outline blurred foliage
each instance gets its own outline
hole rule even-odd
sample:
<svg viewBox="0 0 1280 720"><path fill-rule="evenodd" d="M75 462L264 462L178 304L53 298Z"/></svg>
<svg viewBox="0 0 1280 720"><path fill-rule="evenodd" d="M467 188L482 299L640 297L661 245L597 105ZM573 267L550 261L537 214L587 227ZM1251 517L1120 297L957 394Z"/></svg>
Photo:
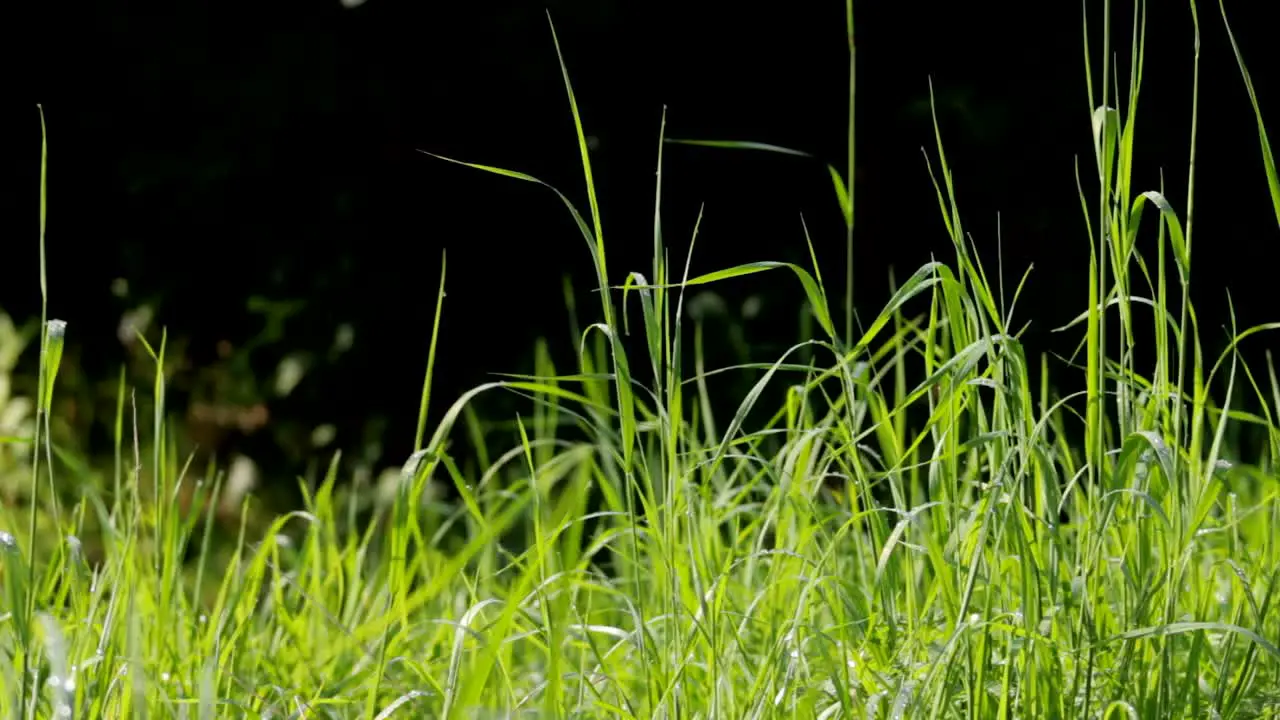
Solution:
<svg viewBox="0 0 1280 720"><path fill-rule="evenodd" d="M28 323L21 327L16 325L10 316L0 310L0 495L7 506L15 505L30 486L30 447L28 439L33 433L36 409L32 394L36 384L26 385L21 377L15 377L15 369L20 358L34 336L39 323Z"/></svg>
<svg viewBox="0 0 1280 720"><path fill-rule="evenodd" d="M260 331L242 343L219 341L212 358L201 357L196 341L188 337L168 337L155 323L154 306L143 304L123 314L117 329L123 362L116 377L102 377L86 370L83 344L76 341L76 327L71 326L49 418L59 496L71 504L82 497L86 486L108 498L114 483L127 482L135 465L132 456L151 458L155 410L156 358L162 354L166 430L170 460L177 463L179 486L168 489L181 504L190 502L194 485L222 480L227 488L217 515L230 528L238 522L240 500L251 490L260 498L254 517L259 520L294 505L299 480L315 485L334 459L336 428L330 423L309 421L305 414L274 411L308 383L313 368L335 361L352 346L353 332L349 327L337 327L333 345L326 354L284 350L284 323L302 309L302 302L273 302L256 296L249 301L250 310L262 318ZM32 482L30 444L36 421L35 404L38 319L19 324L0 310L0 498L9 509L27 506ZM375 476L383 459L380 444L369 441L340 468L345 477L353 473L366 481ZM263 356L275 361L274 371L262 373ZM138 488L149 493L150 479L138 477ZM376 432L378 418L364 421Z"/></svg>

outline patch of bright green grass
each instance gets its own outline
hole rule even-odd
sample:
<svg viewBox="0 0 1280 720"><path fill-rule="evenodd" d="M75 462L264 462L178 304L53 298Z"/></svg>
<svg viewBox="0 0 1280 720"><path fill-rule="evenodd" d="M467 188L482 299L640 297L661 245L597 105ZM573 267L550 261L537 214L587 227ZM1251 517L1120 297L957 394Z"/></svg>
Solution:
<svg viewBox="0 0 1280 720"><path fill-rule="evenodd" d="M610 272L585 137L565 70L587 191L586 213L553 188L575 220L596 267L598 320L580 331L578 366L564 371L541 354L534 375L506 377L458 397L432 435L419 423L417 449L371 523L357 524L354 505L340 500L333 471L266 534L243 532L220 561L207 523L220 483L200 483L188 511L172 501L189 475L164 431L163 382L153 386L154 418L139 418L123 386L117 415L118 487L58 508L47 420L63 327L46 319L28 518L3 510L0 539L0 715L17 718L184 717L1068 718L1275 717L1280 710L1279 503L1274 463L1280 448L1280 386L1273 368L1249 368L1236 345L1274 326L1232 329L1234 340L1221 357L1205 357L1189 296L1193 251L1192 207L1176 210L1160 191L1131 185L1146 8L1136 5L1128 75L1114 68L1110 24L1086 51L1095 154L1077 167L1092 270L1080 294L1088 309L1064 331L1080 335L1083 371L1027 357L1018 341L1017 290L984 265L968 244L939 130L930 170L955 257L920 268L860 327L852 314L853 136L844 172L828 167L848 231L843 317L832 310L820 269L763 262L690 278L697 228L682 230L674 260L660 218L663 141L659 142L652 267L621 277ZM720 370L704 367L701 324L686 320L688 289L757 272L785 273L814 316L817 333L768 363ZM484 432L468 404L478 393L517 392L531 401L512 427L518 442L504 454L457 458L448 442L454 431ZM743 373L756 381L731 417L713 414L707 378L723 371ZM1259 456L1225 461L1231 426L1262 427L1267 441ZM1257 397L1256 413L1218 404L1207 389L1221 382ZM440 484L457 488L457 508L444 516L423 510L421 497ZM1280 218L1280 186L1260 113L1258 127L1265 174ZM421 405L426 417L440 315L437 311ZM91 563L78 538L100 534L103 551ZM470 165L513 179L541 182L509 169ZM1140 365L1133 350L1151 343L1155 363ZM762 406L772 387L786 389L781 405ZM756 144L698 141L732 148L780 150ZM1194 123L1188 198L1194 198Z"/></svg>

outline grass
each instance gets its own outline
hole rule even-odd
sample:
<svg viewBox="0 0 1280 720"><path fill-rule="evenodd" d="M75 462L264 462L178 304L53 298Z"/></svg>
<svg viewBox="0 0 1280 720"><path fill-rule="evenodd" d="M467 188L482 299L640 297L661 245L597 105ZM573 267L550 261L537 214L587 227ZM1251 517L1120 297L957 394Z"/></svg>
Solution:
<svg viewBox="0 0 1280 720"><path fill-rule="evenodd" d="M163 380L153 386L150 428L138 417L136 393L121 387L116 426L119 483L59 509L48 413L64 326L46 319L27 522L3 510L0 714L6 717L219 717L1052 718L1277 717L1280 713L1280 615L1276 611L1280 382L1273 367L1249 368L1237 346L1276 325L1237 329L1221 356L1205 357L1189 292L1193 254L1194 122L1186 209L1132 184L1146 7L1135 3L1128 78L1113 65L1111 22L1085 54L1095 155L1077 170L1091 272L1080 293L1087 309L1062 332L1081 334L1082 362L1027 358L1019 341L1015 289L996 282L968 243L939 130L930 168L955 258L919 268L867 324L855 323L849 271L840 330L819 268L762 262L690 278L697 228L673 265L660 220L663 139L659 142L652 267L617 284L609 270L587 147L567 68L565 76L589 202L585 215L559 190L595 262L599 319L580 330L578 366L564 372L540 354L535 374L503 377L457 398L431 436L420 421L418 449L365 523L332 471L264 534L243 530L221 560L209 528L220 476L194 480L164 428ZM816 333L771 362L716 370L704 367L701 323L686 319L686 289L751 273L780 271L793 277L816 321ZM469 401L496 390L529 398L505 453L458 456L449 442L456 432L486 433ZM720 371L756 378L731 417L713 414L708 379ZM853 256L852 123L846 172L829 167ZM1239 47L1235 49L1256 114L1265 176L1280 219L1275 165ZM1241 426L1261 429L1258 456L1240 459L1227 444ZM445 281L443 270L421 407L426 417ZM460 501L444 512L420 500L439 485L453 485ZM1209 389L1226 384L1225 398L1252 397L1256 411L1216 402ZM102 554L90 560L79 537L101 536ZM186 485L198 499L185 510L171 502ZM749 143L697 141L737 149L788 150ZM510 169L469 165L510 178L541 183Z"/></svg>

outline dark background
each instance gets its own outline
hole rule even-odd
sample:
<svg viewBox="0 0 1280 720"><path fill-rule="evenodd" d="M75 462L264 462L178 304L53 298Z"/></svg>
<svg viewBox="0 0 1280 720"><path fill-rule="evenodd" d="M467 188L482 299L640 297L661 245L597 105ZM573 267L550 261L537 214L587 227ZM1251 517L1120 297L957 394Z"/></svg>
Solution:
<svg viewBox="0 0 1280 720"><path fill-rule="evenodd" d="M584 323L597 320L588 255L568 215L547 190L432 160L418 149L529 172L562 189L586 210L576 142L546 15L554 19L589 135L614 283L631 270L648 271L658 126L665 105L670 137L749 139L800 148L844 168L847 66L843 2L824 0L779 4L596 0L454 3L372 0L351 10L334 0L252 3L109 1L90 4L34 3L9 11L0 197L0 308L21 319L39 313L37 242L39 127L35 103L44 103L49 133L50 315L68 320L85 374L113 379L124 356L116 331L121 313L143 301L157 303L159 324L189 341L194 366L214 361L218 341L244 343L264 324L246 305L250 297L300 302L281 339L255 352L252 367L265 376L290 349L324 353L342 322L355 328L354 350L318 368L274 415L337 423L341 445L382 433L387 463L397 463L410 448L443 248L449 251L449 274L433 415L490 372L527 371L534 339L545 335L562 360L572 353L561 282L573 278ZM967 227L994 273L999 212L1006 283L1011 288L1031 262L1036 266L1017 317L1033 321L1030 349L1070 352L1077 338L1046 333L1085 309L1088 249L1072 165L1078 156L1091 202L1095 201L1079 2L929 2L857 3L858 86L857 305L865 317L887 300L889 269L902 279L932 255L953 258L920 148L936 157L927 101L930 77ZM1215 3L1204 3L1195 280L1206 342L1218 342L1229 287L1242 325L1279 319L1271 250L1277 239L1252 112ZM681 263L699 204L707 207L694 272L760 259L808 262L799 216L809 223L833 298L843 298L844 233L823 164L789 157L668 146L664 173L666 238ZM1184 209L1192 58L1192 20L1184 2L1152 2L1134 190L1164 187L1175 207ZM795 341L799 286L778 274L723 287L733 302L763 292L764 314L743 329L762 360ZM1235 0L1227 6L1268 117L1280 128L1280 91L1262 2ZM1115 50L1127 59L1131 6L1117 1ZM1088 3L1097 52L1101 2ZM111 294L115 278L128 279L128 297Z"/></svg>

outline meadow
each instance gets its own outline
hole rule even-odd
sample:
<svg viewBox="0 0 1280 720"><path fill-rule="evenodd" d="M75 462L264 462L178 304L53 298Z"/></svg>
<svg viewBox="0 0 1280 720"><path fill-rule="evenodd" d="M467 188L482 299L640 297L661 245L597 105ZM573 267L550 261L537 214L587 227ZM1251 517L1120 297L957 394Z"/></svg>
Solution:
<svg viewBox="0 0 1280 720"><path fill-rule="evenodd" d="M520 171L441 158L504 181L529 182L572 215L596 270L591 323L576 329L578 366L558 368L543 353L533 374L508 375L444 400L431 382L447 277L442 270L414 452L392 483L355 493L333 467L320 483L302 483L300 509L220 540L211 521L225 476L188 465L165 422L164 373L149 387L119 387L111 481L65 494L68 462L48 438L63 345L76 328L43 316L39 374L26 433L3 438L0 449L26 473L25 503L0 511L0 716L18 718L519 718L1243 718L1280 716L1279 532L1280 383L1273 365L1252 368L1239 351L1280 326L1234 327L1225 351L1207 354L1190 296L1193 251L1199 73L1187 103L1192 119L1187 207L1175 208L1160 189L1133 186L1144 31L1136 22L1129 47L1113 47L1109 24L1084 64L1094 153L1078 162L1080 249L1091 261L1080 287L1081 314L1061 331L1079 340L1074 358L1029 357L1018 338L1028 322L1014 312L1026 275L1007 277L999 258L979 258L965 229L940 126L928 157L939 213L955 253L911 273L873 317L855 317L849 292L855 253L853 12L847 5L851 63L849 156L826 170L847 230L844 293L817 267L763 261L690 277L699 229L662 226L662 151L678 142L752 153L796 151L747 142L657 137L652 266L622 274L610 266L586 139L566 66L563 81L580 150L586 207ZM782 355L731 368L705 367L703 326L686 304L696 288L768 271L791 283L805 303L813 331ZM1264 181L1280 222L1280 182L1245 60L1235 41L1240 83L1256 117ZM714 412L709 383L726 372L754 382L731 415ZM479 417L471 402L492 392L521 395L527 410L513 418ZM455 441L500 422L519 440L500 454ZM1190 2L1197 34L1230 31L1225 9L1209 23ZM41 193L41 264L67 261L44 247L45 194ZM430 407L451 402L439 426L426 427ZM164 338L146 347L163 368ZM6 375L0 405L16 407ZM1124 74L1109 60L1118 52L1131 60Z"/></svg>

